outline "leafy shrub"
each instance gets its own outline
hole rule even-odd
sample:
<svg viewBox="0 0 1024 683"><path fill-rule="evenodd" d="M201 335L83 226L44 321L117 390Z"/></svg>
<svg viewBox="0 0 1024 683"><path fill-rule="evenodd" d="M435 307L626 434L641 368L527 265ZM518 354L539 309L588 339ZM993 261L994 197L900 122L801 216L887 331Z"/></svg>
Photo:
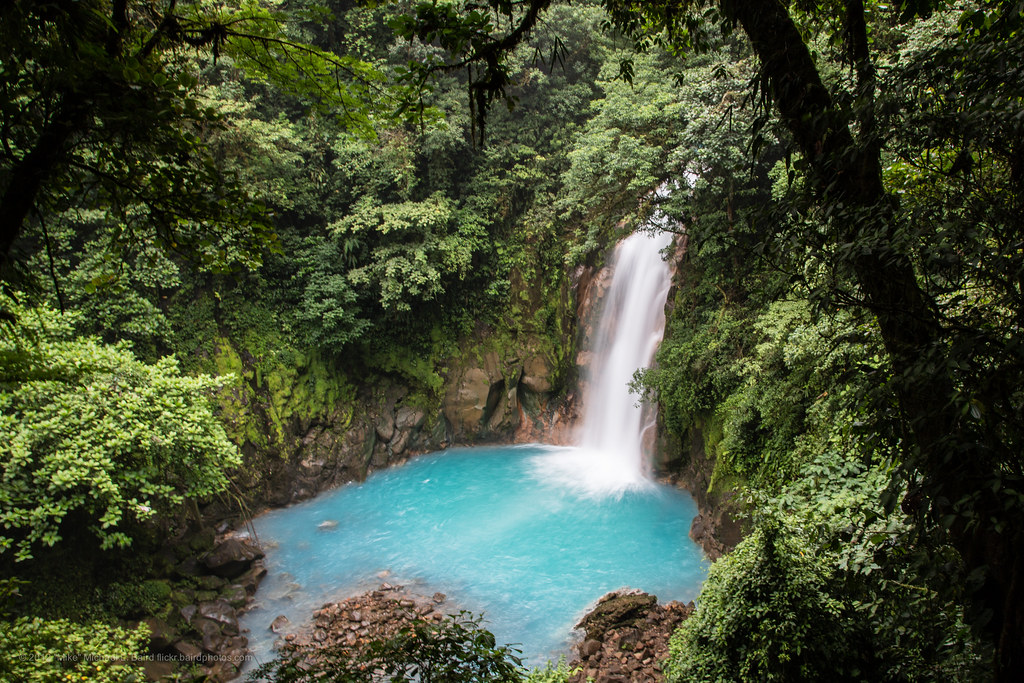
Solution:
<svg viewBox="0 0 1024 683"><path fill-rule="evenodd" d="M107 345L93 339L73 336L69 315L62 318L49 309L22 310L12 306L20 321L15 333L0 340L0 449L3 477L0 486L0 553L16 547L16 560L29 559L34 545L54 546L71 518L93 530L104 548L130 545L127 524L144 521L190 497L208 496L227 487L226 469L240 463L239 453L212 412L210 397L223 381L209 376L183 377L174 358L164 358L151 365L139 362L125 344Z"/></svg>
<svg viewBox="0 0 1024 683"><path fill-rule="evenodd" d="M23 617L10 622L0 622L0 652L4 653L0 660L0 680L27 683L51 683L55 681L87 681L91 683L127 683L146 680L138 661L149 635L145 627L129 630L100 623L79 624L65 619L50 620Z"/></svg>
<svg viewBox="0 0 1024 683"><path fill-rule="evenodd" d="M666 669L668 681L778 681L823 680L846 671L850 626L844 606L828 593L829 570L797 532L786 528L776 519L762 524L729 555L713 564L695 612L672 637Z"/></svg>
<svg viewBox="0 0 1024 683"><path fill-rule="evenodd" d="M570 677L578 673L581 669L577 668L569 668L568 664L563 654L559 659L557 663L547 662L544 667L530 670L526 675L523 683L568 683Z"/></svg>

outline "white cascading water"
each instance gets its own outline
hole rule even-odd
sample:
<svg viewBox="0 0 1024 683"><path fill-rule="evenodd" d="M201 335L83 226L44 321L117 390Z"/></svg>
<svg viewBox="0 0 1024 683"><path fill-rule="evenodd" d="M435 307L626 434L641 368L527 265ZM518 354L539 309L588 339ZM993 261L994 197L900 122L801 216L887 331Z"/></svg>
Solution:
<svg viewBox="0 0 1024 683"><path fill-rule="evenodd" d="M664 309L671 282L671 269L661 256L662 250L672 242L672 234L664 232L638 232L619 242L612 260L612 281L602 301L600 320L587 373L589 379L582 405L584 414L577 448L560 449L537 462L540 475L588 494L598 495L619 494L628 490L652 486L643 452L644 432L653 428L655 415L630 388L635 372L650 365L663 335L665 323Z"/></svg>

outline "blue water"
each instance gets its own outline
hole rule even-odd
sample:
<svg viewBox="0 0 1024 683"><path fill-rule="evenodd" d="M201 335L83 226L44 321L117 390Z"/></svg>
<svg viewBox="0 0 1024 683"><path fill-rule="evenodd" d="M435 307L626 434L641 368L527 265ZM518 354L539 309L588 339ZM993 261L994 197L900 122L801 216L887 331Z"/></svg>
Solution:
<svg viewBox="0 0 1024 683"><path fill-rule="evenodd" d="M323 604L372 589L386 581L428 596L438 591L449 595L449 612L465 609L484 614L485 624L501 643L516 643L532 666L569 650L574 624L603 593L629 585L656 594L662 601L695 599L707 568L701 551L687 536L696 508L688 493L655 484L611 494L592 494L550 478L544 465L571 449L532 445L452 450L419 457L401 467L375 473L363 484L349 485L288 508L268 512L254 520L255 530L267 553L268 574L256 596L257 607L242 618L258 661L270 659L275 638L268 625L279 614L286 614L295 629Z"/></svg>

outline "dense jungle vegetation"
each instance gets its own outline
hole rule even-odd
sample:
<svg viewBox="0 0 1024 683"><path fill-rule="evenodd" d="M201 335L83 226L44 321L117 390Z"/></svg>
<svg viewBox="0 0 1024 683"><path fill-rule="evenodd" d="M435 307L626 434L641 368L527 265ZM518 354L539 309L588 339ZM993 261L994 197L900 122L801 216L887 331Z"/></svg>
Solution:
<svg viewBox="0 0 1024 683"><path fill-rule="evenodd" d="M424 407L441 400L447 361L474 338L543 348L569 384L571 314L563 302L575 266L600 262L609 246L653 209L655 187L673 188L659 208L676 220L688 243L656 367L636 379L659 402L665 434L681 455L698 442L715 464L711 489L749 521L745 540L712 568L695 613L676 634L665 670L669 680L1011 680L1024 666L1024 496L1021 488L1024 417L1024 47L1022 2L716 0L455 2L15 0L0 7L0 587L0 676L7 680L122 680L140 673L130 656L146 650L147 635L124 624L166 609L159 542L213 497L238 498L235 477L259 477L253 452L273 447L291 414L352 405L365 385L400 381ZM482 658L495 681L520 675L499 649ZM539 680L565 679L565 666L533 674ZM97 655L96 661L60 661L70 650Z"/></svg>

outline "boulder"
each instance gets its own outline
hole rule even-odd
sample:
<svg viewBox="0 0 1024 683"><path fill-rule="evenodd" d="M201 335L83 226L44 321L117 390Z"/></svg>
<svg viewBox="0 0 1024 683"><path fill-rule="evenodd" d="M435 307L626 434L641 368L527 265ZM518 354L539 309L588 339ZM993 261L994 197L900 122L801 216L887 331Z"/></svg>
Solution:
<svg viewBox="0 0 1024 683"><path fill-rule="evenodd" d="M243 607L248 600L248 594L246 588L238 584L230 584L221 591L220 596L226 602L233 608L237 609Z"/></svg>
<svg viewBox="0 0 1024 683"><path fill-rule="evenodd" d="M261 564L257 564L236 579L236 583L244 587L247 593L251 595L255 593L260 583L267 573L266 568Z"/></svg>
<svg viewBox="0 0 1024 683"><path fill-rule="evenodd" d="M610 630L635 625L644 621L651 609L657 605L657 597L640 591L628 589L621 589L602 597L594 608L575 627L585 630L587 639L602 640L605 633Z"/></svg>
<svg viewBox="0 0 1024 683"><path fill-rule="evenodd" d="M235 579L250 569L254 561L264 557L264 553L258 547L237 538L228 538L208 553L202 557L201 562L210 572L218 576L229 579Z"/></svg>
<svg viewBox="0 0 1024 683"><path fill-rule="evenodd" d="M391 440L395 431L395 419L390 411L386 411L381 416L377 418L374 424L375 430L377 435L381 441L387 442Z"/></svg>
<svg viewBox="0 0 1024 683"><path fill-rule="evenodd" d="M237 635L239 631L236 611L228 602L222 599L218 599L210 602L201 603L198 607L198 615L204 619L210 620L219 624L222 631L231 635Z"/></svg>
<svg viewBox="0 0 1024 683"><path fill-rule="evenodd" d="M553 387L551 379L552 369L545 357L541 356L535 356L527 360L524 365L523 372L520 382L522 386L531 391L537 393L546 393L551 391Z"/></svg>
<svg viewBox="0 0 1024 683"><path fill-rule="evenodd" d="M276 634L281 633L286 628L289 623L289 619L284 615L278 615L271 623L269 629Z"/></svg>
<svg viewBox="0 0 1024 683"><path fill-rule="evenodd" d="M402 406L397 411L395 417L395 427L402 430L406 430L419 428L424 422L427 414L422 410L408 406Z"/></svg>
<svg viewBox="0 0 1024 683"><path fill-rule="evenodd" d="M490 379L485 371L480 368L468 368L446 395L443 404L443 412L457 434L475 434L479 429L480 423L483 418L491 385Z"/></svg>
<svg viewBox="0 0 1024 683"><path fill-rule="evenodd" d="M203 652L198 646L191 642L183 640L173 643L172 648L180 657L186 661L193 661L202 656Z"/></svg>
<svg viewBox="0 0 1024 683"><path fill-rule="evenodd" d="M220 590L223 586L227 585L227 580L219 576L207 575L198 577L197 576L196 583L199 589L205 591L215 591Z"/></svg>

